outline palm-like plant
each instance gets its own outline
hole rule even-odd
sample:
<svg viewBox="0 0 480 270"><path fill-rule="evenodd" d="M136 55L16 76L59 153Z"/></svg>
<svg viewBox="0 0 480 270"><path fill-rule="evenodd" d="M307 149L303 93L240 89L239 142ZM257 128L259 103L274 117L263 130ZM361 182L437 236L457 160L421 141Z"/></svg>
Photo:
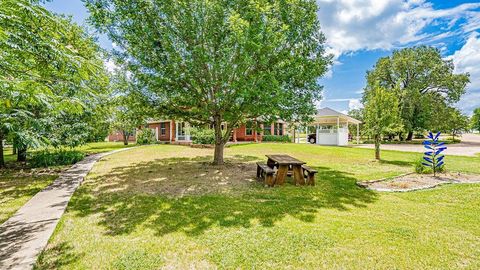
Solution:
<svg viewBox="0 0 480 270"><path fill-rule="evenodd" d="M423 165L432 169L434 176L436 176L436 171L444 165L444 155L440 154L447 149L444 142L439 142L439 137L441 133L439 132L435 135L430 131L427 137L429 139L424 141L423 144L426 149L423 159L424 159Z"/></svg>

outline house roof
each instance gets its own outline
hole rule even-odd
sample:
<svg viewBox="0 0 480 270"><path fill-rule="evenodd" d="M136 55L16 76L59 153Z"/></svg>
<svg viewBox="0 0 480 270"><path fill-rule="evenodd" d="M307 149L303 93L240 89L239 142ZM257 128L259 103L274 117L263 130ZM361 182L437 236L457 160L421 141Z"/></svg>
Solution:
<svg viewBox="0 0 480 270"><path fill-rule="evenodd" d="M313 124L321 124L336 123L337 119L342 123L349 123L358 124L362 123L361 121L327 107L318 110L316 115L313 116L314 120Z"/></svg>

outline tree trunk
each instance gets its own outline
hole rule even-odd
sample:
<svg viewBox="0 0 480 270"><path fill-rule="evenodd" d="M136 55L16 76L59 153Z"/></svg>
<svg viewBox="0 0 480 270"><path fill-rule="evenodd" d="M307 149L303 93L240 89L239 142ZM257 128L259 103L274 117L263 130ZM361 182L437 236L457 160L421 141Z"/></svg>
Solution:
<svg viewBox="0 0 480 270"><path fill-rule="evenodd" d="M27 147L22 145L23 146L19 146L17 150L17 162L26 162L27 158Z"/></svg>
<svg viewBox="0 0 480 270"><path fill-rule="evenodd" d="M413 137L413 131L409 131L406 139L408 141L412 141Z"/></svg>
<svg viewBox="0 0 480 270"><path fill-rule="evenodd" d="M123 139L124 145L128 145L129 136L128 132L125 132L124 130L123 135Z"/></svg>
<svg viewBox="0 0 480 270"><path fill-rule="evenodd" d="M16 155L17 154L17 150L16 146L13 146L12 149L12 155Z"/></svg>
<svg viewBox="0 0 480 270"><path fill-rule="evenodd" d="M225 142L222 134L221 125L221 118L219 115L215 115L217 116L214 116L214 120L215 140L214 161L212 162L216 165L223 165L224 163L224 150Z"/></svg>
<svg viewBox="0 0 480 270"><path fill-rule="evenodd" d="M0 168L1 168L5 167L3 148L3 143L4 135L0 130Z"/></svg>
<svg viewBox="0 0 480 270"><path fill-rule="evenodd" d="M374 134L375 148L375 158L378 160L380 160L380 145L381 139L380 141L381 135L376 134L375 136Z"/></svg>

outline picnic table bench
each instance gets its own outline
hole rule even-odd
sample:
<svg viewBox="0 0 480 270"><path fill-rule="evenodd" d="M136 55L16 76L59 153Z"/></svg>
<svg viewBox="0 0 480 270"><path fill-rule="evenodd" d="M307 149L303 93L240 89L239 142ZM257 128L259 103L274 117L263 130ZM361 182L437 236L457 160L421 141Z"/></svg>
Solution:
<svg viewBox="0 0 480 270"><path fill-rule="evenodd" d="M273 186L274 182L274 176L275 170L272 168L271 168L265 164L259 163L257 163L257 178L262 178L265 180L265 184L270 185L268 186Z"/></svg>
<svg viewBox="0 0 480 270"><path fill-rule="evenodd" d="M267 165L271 168L277 167L278 169L275 179L274 184L279 185L283 185L286 177L290 167L293 172L294 182L295 185L304 185L305 181L303 175L302 166L306 163L288 155L281 155L266 155L267 159Z"/></svg>
<svg viewBox="0 0 480 270"><path fill-rule="evenodd" d="M305 165L305 162L299 160L295 158L288 155L266 155L268 159L267 164L257 163L257 178L262 178L267 186L282 185L285 183L285 178L289 175L293 175L295 185L315 185L315 180L314 178L317 171Z"/></svg>

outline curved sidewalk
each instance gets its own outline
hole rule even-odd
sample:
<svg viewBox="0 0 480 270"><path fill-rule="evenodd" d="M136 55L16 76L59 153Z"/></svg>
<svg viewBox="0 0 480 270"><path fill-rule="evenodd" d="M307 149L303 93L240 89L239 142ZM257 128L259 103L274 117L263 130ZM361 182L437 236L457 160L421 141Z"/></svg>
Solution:
<svg viewBox="0 0 480 270"><path fill-rule="evenodd" d="M80 161L64 172L49 186L34 196L24 205L9 219L0 226L0 269L32 269L40 252L44 249L56 226L64 212L72 195L96 162L103 157L118 152L128 150L133 148L125 148L109 152L91 155Z"/></svg>

